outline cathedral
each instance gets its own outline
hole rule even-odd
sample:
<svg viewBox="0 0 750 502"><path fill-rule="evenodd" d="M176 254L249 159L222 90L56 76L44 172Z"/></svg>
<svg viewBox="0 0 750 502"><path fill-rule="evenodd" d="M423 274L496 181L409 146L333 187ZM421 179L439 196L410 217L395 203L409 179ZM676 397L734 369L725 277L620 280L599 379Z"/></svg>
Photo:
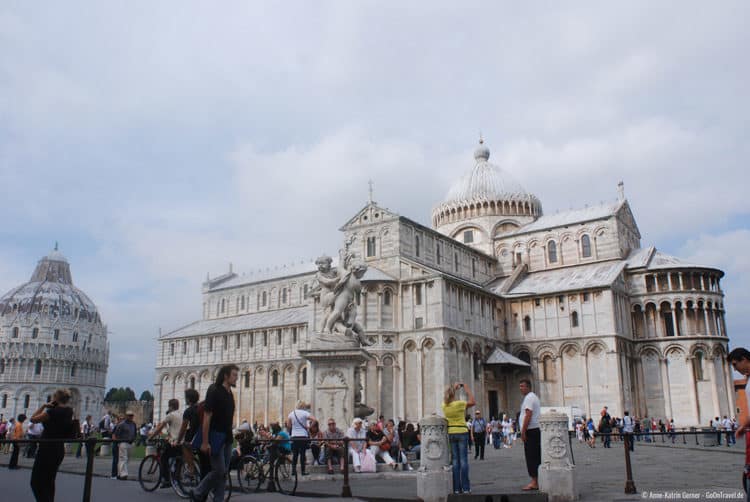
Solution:
<svg viewBox="0 0 750 502"><path fill-rule="evenodd" d="M108 363L107 327L102 322L96 306L87 295L74 285L68 260L55 246L54 250L39 260L30 281L13 289L0 298L0 415L8 418L23 414L30 416L42 404L50 400L57 388L71 389L74 417L81 419L90 414L97 419L102 411Z"/></svg>
<svg viewBox="0 0 750 502"><path fill-rule="evenodd" d="M589 417L608 405L611 414L674 419L677 428L705 424L714 416L735 414L731 369L725 359L728 346L719 269L686 262L641 244L641 235L621 184L615 201L545 216L540 199L526 190L507 173L489 161L491 151L480 141L468 170L450 188L444 200L433 209L430 228L370 201L341 227L344 248L368 263L357 300L359 321L364 326L372 359L359 369L363 401L380 415L414 421L440 411L443 389L449 382L462 381L473 389L484 416L515 415L520 403L518 379L529 377L544 406L565 406ZM285 418L299 398L309 401L314 382L308 379L308 365L298 352L309 347L311 335L317 330L314 299L316 264L303 263L247 276L230 272L204 281L201 319L159 337L155 387L155 419L163 418L170 398L182 399L187 387L205 393L220 365L234 363L242 369L235 394L238 421L267 423Z"/></svg>

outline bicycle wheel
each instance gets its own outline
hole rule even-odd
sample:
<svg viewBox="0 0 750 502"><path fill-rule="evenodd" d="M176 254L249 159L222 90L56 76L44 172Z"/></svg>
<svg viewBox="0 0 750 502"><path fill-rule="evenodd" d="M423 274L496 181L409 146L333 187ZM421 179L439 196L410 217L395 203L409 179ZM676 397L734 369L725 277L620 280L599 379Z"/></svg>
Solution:
<svg viewBox="0 0 750 502"><path fill-rule="evenodd" d="M283 455L277 459L275 466L275 479L278 490L281 494L293 495L295 494L297 485L297 473L293 468L290 461L287 456Z"/></svg>
<svg viewBox="0 0 750 502"><path fill-rule="evenodd" d="M249 493L256 489L258 482L258 478L260 474L260 466L257 460L251 456L246 456L241 459L237 468L237 478L239 490L240 492Z"/></svg>
<svg viewBox="0 0 750 502"><path fill-rule="evenodd" d="M258 471L257 482L255 490L260 491L265 490L267 487L266 483L270 479L272 464L267 458L259 462L259 467Z"/></svg>
<svg viewBox="0 0 750 502"><path fill-rule="evenodd" d="M189 498L189 491L197 487L201 479L200 467L198 462L195 458L191 463L186 462L183 458L176 458L174 474L172 478L172 486L176 494L180 497L185 499Z"/></svg>
<svg viewBox="0 0 750 502"><path fill-rule="evenodd" d="M224 502L226 502L230 500L232 494L232 490L231 471L228 470L225 477L225 487ZM212 491L209 492L207 500L215 501L214 496Z"/></svg>
<svg viewBox="0 0 750 502"><path fill-rule="evenodd" d="M159 459L156 455L149 455L144 458L140 464L138 474L138 479L142 489L148 492L156 490L159 486L161 478L161 471Z"/></svg>

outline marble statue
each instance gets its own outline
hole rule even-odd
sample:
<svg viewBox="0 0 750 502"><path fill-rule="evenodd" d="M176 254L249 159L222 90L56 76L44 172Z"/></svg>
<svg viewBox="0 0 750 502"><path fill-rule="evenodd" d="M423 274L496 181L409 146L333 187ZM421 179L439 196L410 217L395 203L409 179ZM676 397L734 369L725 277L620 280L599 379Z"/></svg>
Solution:
<svg viewBox="0 0 750 502"><path fill-rule="evenodd" d="M338 334L349 339L354 339L362 346L368 346L372 344L366 339L363 327L357 320L357 305L356 300L362 288L360 280L367 270L367 266L363 261L356 258L354 254L348 252L343 259L343 269L341 273L330 267L330 258L324 256L316 260L319 270L316 276L317 281L320 286L320 299L323 312L322 333Z"/></svg>

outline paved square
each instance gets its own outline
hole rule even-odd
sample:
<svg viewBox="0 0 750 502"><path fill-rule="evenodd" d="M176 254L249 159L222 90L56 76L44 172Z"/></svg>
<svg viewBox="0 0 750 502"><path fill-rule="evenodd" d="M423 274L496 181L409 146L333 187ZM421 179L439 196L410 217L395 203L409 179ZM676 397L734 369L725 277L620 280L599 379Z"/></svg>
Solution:
<svg viewBox="0 0 750 502"><path fill-rule="evenodd" d="M688 448L678 442L675 446L650 445L638 442L632 457L633 473L638 495L624 496L625 470L622 443L615 442L610 450L597 445L594 450L574 441L573 450L577 467L577 478L583 502L593 502L617 500L687 500L689 496L698 496L694 500L744 500L741 496L740 473L744 460L742 443L732 447L696 447L689 441ZM521 442L511 449L487 449L485 461L471 460L471 476L473 492L479 494L520 493L520 487L527 482ZM416 500L416 478L414 473L398 471L373 474L351 474L351 488L355 497L406 500ZM110 459L97 458L95 465L96 477L93 484L94 500L123 501L131 502L135 498L146 500L178 500L172 490L162 490L149 494L142 491L136 481L123 482L109 479ZM0 484L3 490L3 500L31 500L28 468L10 472L4 467L9 457L3 454L0 458ZM334 499L341 494L342 477L315 474L299 482L298 493L318 497L327 495ZM74 474L60 474L56 501L80 501L84 477ZM233 495L232 500L278 500L286 497L264 493ZM83 473L84 462L68 455L63 464L62 471ZM135 479L139 460L132 460L131 475ZM21 465L31 467L30 459L22 459ZM712 497L707 497L706 492L714 492ZM305 498L295 497L298 502Z"/></svg>

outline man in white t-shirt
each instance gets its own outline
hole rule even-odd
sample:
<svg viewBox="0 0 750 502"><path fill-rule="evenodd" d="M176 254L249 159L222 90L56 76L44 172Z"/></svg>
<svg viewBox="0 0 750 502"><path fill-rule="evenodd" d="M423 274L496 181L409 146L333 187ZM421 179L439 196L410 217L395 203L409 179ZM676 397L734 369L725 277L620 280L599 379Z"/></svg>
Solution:
<svg viewBox="0 0 750 502"><path fill-rule="evenodd" d="M629 411L625 411L622 421L622 431L626 437L625 436L625 440L628 441L630 452L634 451L634 439L633 435L634 429L634 422L633 418L629 415Z"/></svg>
<svg viewBox="0 0 750 502"><path fill-rule="evenodd" d="M531 482L522 488L525 491L538 490L538 469L541 462L541 437L539 421L541 410L541 405L538 397L535 393L531 391L531 381L527 379L522 379L519 384L519 388L524 397L520 408L519 421L521 425L521 438L524 443L524 448L527 470L531 478Z"/></svg>
<svg viewBox="0 0 750 502"><path fill-rule="evenodd" d="M731 446L732 423L726 414L724 416L722 422L722 427L725 432L726 442L727 447Z"/></svg>
<svg viewBox="0 0 750 502"><path fill-rule="evenodd" d="M171 482L169 466L169 460L181 454L183 448L178 443L179 434L182 424L182 414L178 411L180 402L176 399L170 399L168 403L168 411L166 416L148 435L149 439L160 434L164 427L167 427L168 443L167 448L161 457L162 471L167 479L163 479L161 487L166 488L171 487Z"/></svg>
<svg viewBox="0 0 750 502"><path fill-rule="evenodd" d="M299 400L296 407L287 417L287 427L291 429L291 438L309 438L309 422L318 420L309 412L310 406L307 402ZM298 441L292 441L292 469L296 472L297 460L300 462L301 475L306 477L306 450L309 443Z"/></svg>

